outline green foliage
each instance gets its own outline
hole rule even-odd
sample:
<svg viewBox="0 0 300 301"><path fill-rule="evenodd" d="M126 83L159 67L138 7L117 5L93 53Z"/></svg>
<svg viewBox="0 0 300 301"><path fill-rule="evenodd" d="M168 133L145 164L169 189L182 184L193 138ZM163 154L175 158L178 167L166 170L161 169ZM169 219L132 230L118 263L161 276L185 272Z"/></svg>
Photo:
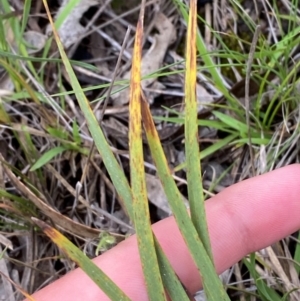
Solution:
<svg viewBox="0 0 300 301"><path fill-rule="evenodd" d="M243 261L244 263L247 267L251 275L254 280L257 287L260 298L264 301L280 301L282 300L275 290L270 287L266 284L265 280L261 278L260 277L255 268L256 263L255 258L255 254L251 254L250 256L250 260L244 259Z"/></svg>
<svg viewBox="0 0 300 301"><path fill-rule="evenodd" d="M61 147L56 147L48 151L41 156L33 165L30 169L30 171L34 171L42 167L46 164L52 159L59 154L60 154L67 150L66 149L65 147L59 146Z"/></svg>

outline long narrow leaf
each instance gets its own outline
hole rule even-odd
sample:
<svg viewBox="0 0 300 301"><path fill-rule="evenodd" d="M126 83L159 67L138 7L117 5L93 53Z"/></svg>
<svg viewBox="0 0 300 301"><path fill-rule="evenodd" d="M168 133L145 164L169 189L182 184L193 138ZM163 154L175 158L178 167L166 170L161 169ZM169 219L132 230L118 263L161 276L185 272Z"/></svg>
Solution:
<svg viewBox="0 0 300 301"><path fill-rule="evenodd" d="M55 29L46 0L43 0L49 19L53 29L53 33L62 58L64 64L71 81L72 87L75 92L79 105L84 115L89 129L94 140L95 144L97 148L100 152L104 163L110 175L115 175L111 178L115 187L118 187L118 192L121 198L126 204L124 210L128 212L132 210L132 200L129 185L127 180L122 170L114 156L107 141L91 108L89 104L74 72L66 54L64 50L63 46Z"/></svg>
<svg viewBox="0 0 300 301"><path fill-rule="evenodd" d="M211 74L216 86L222 93L226 94L227 90L223 82L220 72L215 64L212 59L208 52L204 41L199 31L198 30L196 44L197 45L197 49L202 56L202 58L208 70ZM177 0L173 0L173 1L177 7L178 6L181 13L184 18L185 22L188 23L189 15L187 11L186 7L183 1Z"/></svg>
<svg viewBox="0 0 300 301"><path fill-rule="evenodd" d="M111 300L119 300L130 301L130 300L109 277L104 274L100 268L92 261L79 249L71 242L65 237L56 230L45 223L35 218L31 218L43 231L53 242L75 262L81 267L84 272L92 279Z"/></svg>
<svg viewBox="0 0 300 301"><path fill-rule="evenodd" d="M298 242L297 242L295 251L294 256L294 265L297 272L300 273L300 245L299 240L300 242L300 231L298 234Z"/></svg>
<svg viewBox="0 0 300 301"><path fill-rule="evenodd" d="M24 9L22 17L22 18L21 32L22 36L25 31L27 24L30 13L31 4L31 0L25 0L24 7Z"/></svg>
<svg viewBox="0 0 300 301"><path fill-rule="evenodd" d="M225 138L222 139L208 147L200 153L200 160L201 160L213 154L222 148L226 146L239 136L239 135L235 133L230 135ZM184 168L186 168L186 162L184 162L174 168L173 172L177 172L183 169Z"/></svg>
<svg viewBox="0 0 300 301"><path fill-rule="evenodd" d="M203 61L208 72L210 72L213 81L218 90L226 97L230 103L230 104L234 105L236 101L235 101L234 97L232 97L228 91L228 90L225 85L218 67L214 62L210 55L202 36L201 35L199 30L197 30L197 37L196 41L197 49L200 54ZM174 3L178 6L181 13L186 22L187 23L188 23L189 15L187 11L186 6L183 1L177 0L173 0Z"/></svg>
<svg viewBox="0 0 300 301"><path fill-rule="evenodd" d="M174 181L167 163L162 147L160 143L158 134L156 129L148 106L145 99L142 103L142 113L144 126L153 159L160 179L162 183L167 197L170 203L171 208L182 235L190 251L201 276L206 276L202 277L208 300L220 301L225 300L229 300L222 286L222 284L215 270L211 260L205 249L191 220L182 201L180 193Z"/></svg>
<svg viewBox="0 0 300 301"><path fill-rule="evenodd" d="M197 18L197 5L196 0L190 0L190 8L188 28L187 39L186 58L185 94L185 146L187 169L188 194L192 221L205 248L211 259L212 255L206 220L202 182L202 177L200 167L199 145L198 136L197 111L196 84L196 76L197 72L196 59L196 40Z"/></svg>
<svg viewBox="0 0 300 301"><path fill-rule="evenodd" d="M56 147L52 149L51 149L45 153L34 163L30 169L30 171L34 171L40 168L50 161L52 159L57 155L60 154L66 150L66 148L62 146L58 146L60 147Z"/></svg>
<svg viewBox="0 0 300 301"><path fill-rule="evenodd" d="M187 212L180 193L173 179L164 154L162 147L160 143L158 134L156 129L146 100L142 101L142 112L143 122L148 141L153 159L157 169L158 175L162 183L173 213L182 235L187 245L202 278L204 288L207 295L207 300L212 301L228 301L229 299L223 289L221 281L215 271L214 266L202 243L194 226Z"/></svg>
<svg viewBox="0 0 300 301"><path fill-rule="evenodd" d="M255 259L255 255L253 252L250 256L249 260L246 258L243 259L243 262L249 271L251 275L254 280L261 298L265 301L279 301L283 299L277 294L277 292L268 286L264 279L263 280L257 271L256 272L255 266L256 264Z"/></svg>
<svg viewBox="0 0 300 301"><path fill-rule="evenodd" d="M130 97L129 110L130 116L129 121L130 170L131 182L133 201L134 223L136 232L139 251L140 256L149 299L155 301L162 300L166 300L166 298L158 265L150 219L147 195L144 166L141 115L141 57L143 38L144 6L146 1L142 1L141 10L137 27L133 54L133 58L130 87Z"/></svg>

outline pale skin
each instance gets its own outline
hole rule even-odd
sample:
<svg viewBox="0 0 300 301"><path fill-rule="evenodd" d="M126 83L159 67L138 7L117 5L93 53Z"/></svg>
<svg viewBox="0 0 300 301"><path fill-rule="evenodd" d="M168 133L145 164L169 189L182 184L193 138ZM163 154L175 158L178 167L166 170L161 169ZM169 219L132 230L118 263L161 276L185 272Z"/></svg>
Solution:
<svg viewBox="0 0 300 301"><path fill-rule="evenodd" d="M236 184L228 188L221 193L206 202L206 212L215 265L219 274L251 252L264 248L296 231L300 228L300 164L295 164ZM132 236L108 252L94 259L95 263L124 290L132 300L148 300L142 273L135 236ZM173 217L170 217L153 225L154 232L176 272L191 294L202 288L200 278L181 236ZM51 301L55 300L74 301L84 301L109 300L103 292L86 276L82 270L77 269L41 290L32 296L38 301Z"/></svg>

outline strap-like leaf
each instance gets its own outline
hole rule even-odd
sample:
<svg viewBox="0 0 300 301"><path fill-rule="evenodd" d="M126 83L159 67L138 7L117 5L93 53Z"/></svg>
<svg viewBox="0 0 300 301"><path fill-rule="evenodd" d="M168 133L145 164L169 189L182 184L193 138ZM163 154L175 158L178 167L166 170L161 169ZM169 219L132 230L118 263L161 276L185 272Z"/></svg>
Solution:
<svg viewBox="0 0 300 301"><path fill-rule="evenodd" d="M141 56L143 39L144 7L146 1L142 1L142 6L136 31L131 74L130 89L130 94L129 113L130 111L129 127L130 172L133 202L134 222L136 232L139 251L144 276L148 293L149 299L155 301L166 299L159 268L155 249L154 240L151 227L144 168L141 116Z"/></svg>

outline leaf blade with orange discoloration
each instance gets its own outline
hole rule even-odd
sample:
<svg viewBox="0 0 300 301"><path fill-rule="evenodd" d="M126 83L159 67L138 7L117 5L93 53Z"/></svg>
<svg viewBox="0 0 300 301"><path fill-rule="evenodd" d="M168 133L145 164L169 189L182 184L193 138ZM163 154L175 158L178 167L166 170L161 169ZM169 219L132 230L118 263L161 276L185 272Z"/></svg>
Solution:
<svg viewBox="0 0 300 301"><path fill-rule="evenodd" d="M180 231L192 256L202 278L203 284L205 291L208 291L207 296L207 300L220 301L229 301L223 289L221 281L215 271L214 266L202 243L194 226L191 221L181 197L181 195L169 169L162 147L159 141L159 137L157 132L149 109L146 101L142 101L142 110L143 122L147 138L155 166L156 166L158 175L162 183L164 190L169 202Z"/></svg>
<svg viewBox="0 0 300 301"><path fill-rule="evenodd" d="M145 1L142 1L141 10L136 31L132 65L130 85L129 117L129 140L130 162L130 172L133 203L134 222L137 238L139 252L144 276L148 293L149 299L154 301L159 300L166 300L166 297L160 272L155 247L154 239L151 227L150 216L148 205L145 177L143 153L142 131L141 120L141 57L143 37L143 29Z"/></svg>
<svg viewBox="0 0 300 301"><path fill-rule="evenodd" d="M185 85L185 148L187 168L188 196L190 205L191 219L204 246L211 259L212 259L212 255L206 220L203 190L199 151L197 109L196 84L197 71L196 58L196 41L197 19L197 10L196 1L192 0L190 3L190 8L187 38L188 43L186 43L186 62Z"/></svg>
<svg viewBox="0 0 300 301"><path fill-rule="evenodd" d="M30 295L19 286L18 284L13 281L6 275L1 271L0 270L0 274L3 279L4 277L6 281L10 282L14 286L16 290L20 292L25 297L30 301L38 301L35 298ZM0 254L0 258L2 257L1 255L3 254Z"/></svg>
<svg viewBox="0 0 300 301"><path fill-rule="evenodd" d="M142 111L143 123L153 159L159 176L164 188L178 226L201 276L206 294L207 300L222 301L229 300L222 286L222 284L216 272L211 258L198 234L194 224L192 222L182 201L181 195L173 179L166 160L148 105L146 99L142 103ZM192 98L189 104L189 110L194 108L196 99L195 90L196 68L195 67L196 52L195 45L188 40L187 53L188 51L187 66L186 89ZM189 120L187 137L193 139L192 159L190 163L193 162L193 157L200 165L200 161L195 134L197 133L197 109L196 111L196 119L193 112L192 118ZM189 37L192 36L192 41L195 41L196 23L196 0L191 0L191 15L193 19L189 25ZM195 180L189 176L188 185ZM204 229L206 229L206 223L199 221ZM196 170L196 176L199 176L199 170ZM194 81L189 88L190 80ZM195 157L195 149L197 152ZM199 188L196 185L196 190ZM199 218L196 213L196 218Z"/></svg>
<svg viewBox="0 0 300 301"><path fill-rule="evenodd" d="M67 238L61 234L55 229L51 227L45 223L35 218L31 218L43 231L68 257L78 264L78 265L98 286L111 300L118 300L131 301L123 292L108 276L79 249L71 242Z"/></svg>

